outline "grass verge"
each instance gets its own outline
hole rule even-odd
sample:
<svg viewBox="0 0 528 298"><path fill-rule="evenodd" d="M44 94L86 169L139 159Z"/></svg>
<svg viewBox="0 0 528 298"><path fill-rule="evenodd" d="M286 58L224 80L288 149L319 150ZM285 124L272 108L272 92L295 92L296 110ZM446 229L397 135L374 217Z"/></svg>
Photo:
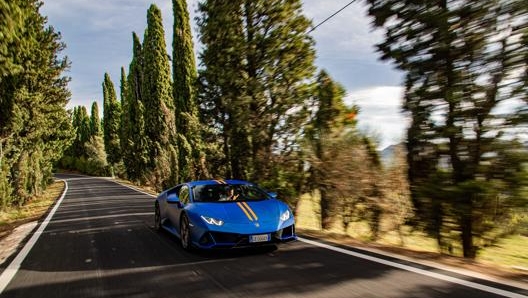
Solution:
<svg viewBox="0 0 528 298"><path fill-rule="evenodd" d="M304 195L299 200L296 210L296 228L299 233L333 242L368 248L373 248L406 256L417 259L428 260L456 267L463 268L496 276L528 282L528 237L520 235L514 235L500 240L494 245L482 249L475 260L467 259L457 256L440 253L435 240L421 232L405 227L402 240L395 232L382 232L376 241L370 241L370 230L366 222L352 222L346 232L339 224L334 225L331 229L322 231L319 218L320 214L318 201L309 195Z"/></svg>
<svg viewBox="0 0 528 298"><path fill-rule="evenodd" d="M0 239L4 238L12 232L14 228L25 223L39 219L47 212L49 208L63 192L65 185L64 181L55 181L44 191L42 195L36 196L30 200L24 205L20 207L10 207L5 210L0 212Z"/></svg>

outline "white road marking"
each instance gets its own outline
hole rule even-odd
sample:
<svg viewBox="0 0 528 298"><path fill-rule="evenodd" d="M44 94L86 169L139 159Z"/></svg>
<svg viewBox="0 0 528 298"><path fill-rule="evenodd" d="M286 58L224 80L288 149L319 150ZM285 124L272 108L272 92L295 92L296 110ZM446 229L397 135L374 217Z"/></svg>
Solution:
<svg viewBox="0 0 528 298"><path fill-rule="evenodd" d="M2 273L0 276L0 295L18 271L23 261L35 244L48 224L63 200L68 190L68 184L66 180L62 180L65 184L64 190L61 196L53 208L37 230L23 248L9 265Z"/></svg>
<svg viewBox="0 0 528 298"><path fill-rule="evenodd" d="M524 297L524 298L528 297L517 293L504 290L457 278L437 273L398 263L380 258L367 255L356 252L314 241L300 237L298 237L298 240L309 244L341 253L360 258L370 261L401 269L434 278L458 284L491 293L507 297L520 298Z"/></svg>
<svg viewBox="0 0 528 298"><path fill-rule="evenodd" d="M153 197L155 198L156 196L149 193L143 191L137 188L121 183L111 178L104 178L106 179L124 187L128 188L140 193L144 194L148 196Z"/></svg>

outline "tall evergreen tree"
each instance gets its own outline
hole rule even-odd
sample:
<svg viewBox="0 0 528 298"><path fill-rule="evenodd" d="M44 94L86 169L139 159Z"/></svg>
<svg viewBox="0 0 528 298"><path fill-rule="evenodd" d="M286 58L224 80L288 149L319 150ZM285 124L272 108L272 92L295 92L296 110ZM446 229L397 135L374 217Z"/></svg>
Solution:
<svg viewBox="0 0 528 298"><path fill-rule="evenodd" d="M79 142L80 154L77 156L86 156L86 153L84 149L84 145L89 141L92 134L92 128L91 119L89 115L85 106L80 106L78 110L78 115L79 119L78 120L79 125L77 128L78 138Z"/></svg>
<svg viewBox="0 0 528 298"><path fill-rule="evenodd" d="M166 49L165 37L162 20L161 12L158 7L152 4L147 13L147 27L143 41L142 56L142 80L141 99L145 109L144 113L145 127L145 135L147 139L148 149L150 159L147 168L152 175L149 179L151 183L160 188L161 188L177 181L168 182L168 177L171 177L172 166L170 163L171 152L175 149L173 145L175 140L174 107L171 85L171 73L169 60Z"/></svg>
<svg viewBox="0 0 528 298"><path fill-rule="evenodd" d="M115 164L121 161L121 153L119 136L120 134L120 120L121 108L118 100L117 99L116 93L113 82L112 82L108 73L105 73L102 86L103 90L104 106L103 118L104 130L104 142L109 164Z"/></svg>
<svg viewBox="0 0 528 298"><path fill-rule="evenodd" d="M407 137L409 173L413 202L419 219L426 231L435 236L441 248L449 248L451 244L450 236L453 225L460 234L460 241L465 257L475 257L478 248L473 238L483 236L496 226L489 222L499 222L512 213L510 207L519 204L526 204L526 200L519 200L518 190L524 183L510 181L508 177L518 177L523 168L516 141L510 141L515 135L519 124L508 120L516 118L517 112L499 113L499 108L511 99L511 85L522 85L517 63L512 63L511 57L526 49L519 45L521 34L511 30L512 26L527 27L526 10L520 15L512 10L510 1L429 1L369 0L370 7L369 12L375 19L374 24L379 27L384 26L386 38L378 47L383 59L392 59L400 69L406 72L404 109L409 112L412 118ZM502 197L504 203L490 209L498 194ZM499 215L491 209L501 211ZM513 137L502 138L505 134Z"/></svg>
<svg viewBox="0 0 528 298"><path fill-rule="evenodd" d="M133 57L129 67L128 76L126 82L122 122L121 127L127 145L123 149L123 158L128 178L132 180L144 182L146 179L147 165L149 161L147 142L145 131L144 110L141 92L143 79L142 54L141 43L137 35L133 32Z"/></svg>
<svg viewBox="0 0 528 298"><path fill-rule="evenodd" d="M95 100L92 104L91 110L90 123L90 131L92 136L102 136L101 121L100 117L99 116L99 110L98 105L96 101Z"/></svg>
<svg viewBox="0 0 528 298"><path fill-rule="evenodd" d="M203 156L201 137L201 129L197 113L198 112L195 95L195 90L197 74L194 55L194 50L186 0L173 0L173 13L174 17L173 40L173 92L175 111L176 131L178 135L177 147L178 159L178 168L180 181L192 180L204 176L204 169L201 169L201 165L200 161Z"/></svg>
<svg viewBox="0 0 528 298"><path fill-rule="evenodd" d="M130 135L130 127L132 124L130 118L130 102L127 96L127 82L126 73L124 67L121 68L120 91L120 98L121 102L120 104L121 108L120 123L120 148L123 159L125 170L127 166L127 156L129 156L131 149L131 144L129 143Z"/></svg>
<svg viewBox="0 0 528 298"><path fill-rule="evenodd" d="M305 102L307 98L307 81L314 75L314 58L313 39L306 33L311 23L302 15L301 2L297 0L287 1L278 0L268 1L260 0L256 1L242 0L227 2L212 0L203 2L199 6L200 39L204 47L200 57L204 67L200 72L200 104L204 116L210 119L208 125L218 131L228 168L226 172L227 176L252 179L259 182L277 177L274 168L278 167L280 162L277 154L291 151L294 140L306 118Z"/></svg>
<svg viewBox="0 0 528 298"><path fill-rule="evenodd" d="M0 69L7 68L0 78L0 171L0 193L1 207L13 204L22 204L32 195L40 192L51 180L52 166L62 155L64 148L68 147L72 137L69 118L65 108L70 96L67 86L69 79L61 74L70 66L67 58L60 55L65 46L61 41L61 36L51 27L47 27L46 20L38 11L43 2L34 0L26 1L13 0L8 3L2 1L1 8L2 37L0 43ZM10 31L7 35L3 35L5 29ZM2 26L7 21L7 27Z"/></svg>

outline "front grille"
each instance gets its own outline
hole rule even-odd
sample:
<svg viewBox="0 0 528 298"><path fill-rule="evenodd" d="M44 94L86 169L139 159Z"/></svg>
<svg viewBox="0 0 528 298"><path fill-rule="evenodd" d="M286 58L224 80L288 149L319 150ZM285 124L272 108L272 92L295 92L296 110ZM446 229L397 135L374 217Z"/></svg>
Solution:
<svg viewBox="0 0 528 298"><path fill-rule="evenodd" d="M238 234L227 233L211 232L211 235L216 243L236 243L238 236Z"/></svg>
<svg viewBox="0 0 528 298"><path fill-rule="evenodd" d="M276 232L271 234L271 241L267 242L249 243L249 235L233 233L211 232L206 233L201 237L199 242L201 246L205 247L214 248L244 247L267 245L277 242L287 242L296 239L295 234L295 229L294 224L285 228L281 229Z"/></svg>

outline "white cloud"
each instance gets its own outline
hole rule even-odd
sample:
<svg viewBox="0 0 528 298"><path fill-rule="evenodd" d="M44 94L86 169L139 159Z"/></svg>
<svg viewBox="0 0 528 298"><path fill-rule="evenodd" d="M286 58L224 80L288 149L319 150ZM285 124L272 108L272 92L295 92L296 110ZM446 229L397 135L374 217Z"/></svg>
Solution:
<svg viewBox="0 0 528 298"><path fill-rule="evenodd" d="M397 143L403 140L408 123L407 119L401 111L401 107L403 95L403 87L393 86L377 86L350 92L345 96L345 101L348 105L357 104L360 108L360 112L358 116L358 124L360 129L366 130L375 134L379 135L380 139L379 149L382 149L391 144Z"/></svg>

